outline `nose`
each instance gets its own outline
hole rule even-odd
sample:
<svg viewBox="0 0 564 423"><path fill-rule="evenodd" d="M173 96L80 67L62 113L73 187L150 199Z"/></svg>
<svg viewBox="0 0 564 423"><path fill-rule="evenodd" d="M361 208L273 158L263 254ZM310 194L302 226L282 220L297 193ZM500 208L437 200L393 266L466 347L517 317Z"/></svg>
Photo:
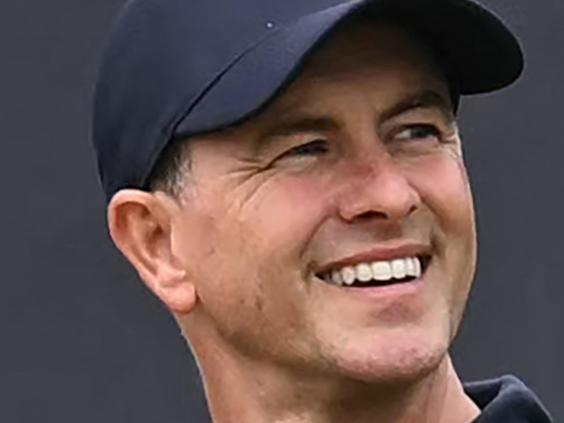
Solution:
<svg viewBox="0 0 564 423"><path fill-rule="evenodd" d="M349 223L372 219L376 219L390 223L402 221L420 207L421 201L419 193L411 184L405 173L389 154L383 153L380 157L367 163L367 159L359 159L349 163L345 172L345 180L341 179L343 184L341 194L338 201L339 214L342 219Z"/></svg>

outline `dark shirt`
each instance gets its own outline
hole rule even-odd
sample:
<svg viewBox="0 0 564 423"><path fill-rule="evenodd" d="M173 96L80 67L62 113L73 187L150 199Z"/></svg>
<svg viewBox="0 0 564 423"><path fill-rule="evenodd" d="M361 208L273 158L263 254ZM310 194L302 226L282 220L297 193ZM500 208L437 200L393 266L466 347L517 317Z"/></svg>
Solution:
<svg viewBox="0 0 564 423"><path fill-rule="evenodd" d="M472 423L553 423L552 419L535 394L529 389L519 380L512 376L505 376L496 379L464 384L465 392L477 405L483 411Z"/></svg>

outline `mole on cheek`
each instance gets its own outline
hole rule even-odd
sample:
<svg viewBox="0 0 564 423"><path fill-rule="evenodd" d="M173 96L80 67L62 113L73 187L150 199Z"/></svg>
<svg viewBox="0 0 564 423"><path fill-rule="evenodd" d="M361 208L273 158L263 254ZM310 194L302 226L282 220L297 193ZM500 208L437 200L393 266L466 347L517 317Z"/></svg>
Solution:
<svg viewBox="0 0 564 423"><path fill-rule="evenodd" d="M255 296L255 307L258 311L262 311L264 307L264 305L263 300L261 296L257 296L256 298Z"/></svg>

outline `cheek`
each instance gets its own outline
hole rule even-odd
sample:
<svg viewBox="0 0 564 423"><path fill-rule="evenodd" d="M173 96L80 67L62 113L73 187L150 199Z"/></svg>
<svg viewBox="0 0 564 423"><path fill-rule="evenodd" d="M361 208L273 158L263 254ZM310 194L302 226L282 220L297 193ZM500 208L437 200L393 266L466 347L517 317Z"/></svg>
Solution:
<svg viewBox="0 0 564 423"><path fill-rule="evenodd" d="M308 281L304 279L308 257L302 257L307 248L310 237L323 214L323 192L318 185L290 176L273 179L253 191L252 195L234 191L207 201L208 206L191 224L193 232L186 230L184 234L185 243L191 252L189 264L195 277L202 314L223 337L243 349L249 346L256 346L258 338L261 345L276 346L282 352L286 347L277 343L289 343L297 334L308 330Z"/></svg>
<svg viewBox="0 0 564 423"><path fill-rule="evenodd" d="M476 262L476 237L473 202L468 176L463 162L461 158L448 155L442 155L427 161L412 175L423 202L430 211L435 221L434 239L437 250L441 259L440 271L445 277L443 286L446 304L452 314L451 329L454 333L464 307L474 274Z"/></svg>
<svg viewBox="0 0 564 423"><path fill-rule="evenodd" d="M435 216L442 231L450 236L459 237L469 240L474 237L474 206L468 176L462 158L446 153L424 159L410 170L410 179L419 192L423 202Z"/></svg>
<svg viewBox="0 0 564 423"><path fill-rule="evenodd" d="M259 310L275 306L271 300L306 288L303 279L308 257L302 257L310 239L323 215L324 210L323 191L317 183L305 181L301 178L287 176L273 178L253 190L246 192L235 190L207 197L201 196L198 200L206 205L195 212L195 216L183 232L183 251L186 255L187 264L196 278L202 300L211 306L219 301L247 309ZM297 300L300 295L293 295Z"/></svg>
<svg viewBox="0 0 564 423"><path fill-rule="evenodd" d="M267 249L273 249L279 254L287 255L289 259L295 258L307 248L309 242L331 207L330 194L321 180L314 178L306 178L298 176L286 175L272 180L258 191L253 199L253 211L244 216L245 220L255 229L259 229L265 237L268 244Z"/></svg>

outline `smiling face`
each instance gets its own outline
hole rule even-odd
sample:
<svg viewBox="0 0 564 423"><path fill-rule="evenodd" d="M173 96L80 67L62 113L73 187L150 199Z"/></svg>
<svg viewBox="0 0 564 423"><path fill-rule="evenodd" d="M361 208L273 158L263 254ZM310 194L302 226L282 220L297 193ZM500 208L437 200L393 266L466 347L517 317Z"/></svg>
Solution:
<svg viewBox="0 0 564 423"><path fill-rule="evenodd" d="M368 381L400 380L427 373L442 360L457 329L468 294L475 267L475 232L472 200L446 83L424 48L408 34L393 26L360 24L339 31L307 62L303 72L265 111L236 128L191 140L192 167L190 181L182 197L182 204L173 220L173 250L186 268L197 293L198 304L191 315L179 318L194 344L206 341L247 359L318 373L327 373ZM385 273L379 277L386 280L386 260L407 258L407 270L394 263L397 278L423 264L422 277L368 283L390 285L385 287L336 286L328 275L344 278L373 269Z"/></svg>

